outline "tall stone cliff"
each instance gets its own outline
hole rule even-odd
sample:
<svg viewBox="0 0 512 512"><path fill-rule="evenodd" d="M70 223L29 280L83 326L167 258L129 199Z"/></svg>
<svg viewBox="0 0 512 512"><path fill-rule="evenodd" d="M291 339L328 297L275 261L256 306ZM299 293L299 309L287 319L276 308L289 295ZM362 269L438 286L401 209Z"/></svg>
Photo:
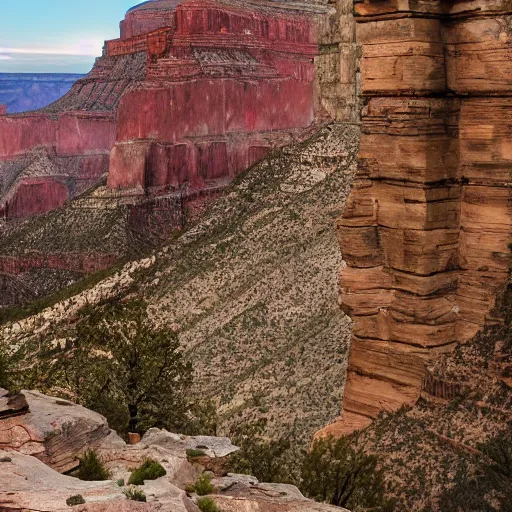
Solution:
<svg viewBox="0 0 512 512"><path fill-rule="evenodd" d="M509 245L512 233L510 175L512 160L512 117L511 2L478 0L429 2L409 0L354 2L358 42L362 47L362 94L364 101L358 170L346 211L338 223L339 240L347 265L341 275L343 309L353 318L354 326L342 417L321 433L341 435L366 426L383 410L393 411L418 400L425 377L425 363L473 337L489 318L496 296L509 278Z"/></svg>

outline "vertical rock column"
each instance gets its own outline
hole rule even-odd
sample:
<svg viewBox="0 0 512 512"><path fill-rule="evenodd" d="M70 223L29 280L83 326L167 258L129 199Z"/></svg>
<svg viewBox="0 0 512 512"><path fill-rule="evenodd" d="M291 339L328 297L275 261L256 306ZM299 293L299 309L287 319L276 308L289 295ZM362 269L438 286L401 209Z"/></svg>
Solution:
<svg viewBox="0 0 512 512"><path fill-rule="evenodd" d="M507 57L498 50L500 40L504 49L510 36L493 32L503 14L490 19L481 2L419 2L402 0L355 2L358 43L362 45L362 94L365 101L358 172L344 217L339 222L340 243L347 266L341 276L343 307L355 323L341 420L321 433L341 435L366 426L383 410L392 411L416 401L421 391L425 362L473 336L484 322L500 286L507 280L508 250L511 228L509 193L512 117L508 96L512 74L500 72L499 62ZM489 84L491 71L502 89L499 95ZM488 59L494 63L489 68L481 63Z"/></svg>

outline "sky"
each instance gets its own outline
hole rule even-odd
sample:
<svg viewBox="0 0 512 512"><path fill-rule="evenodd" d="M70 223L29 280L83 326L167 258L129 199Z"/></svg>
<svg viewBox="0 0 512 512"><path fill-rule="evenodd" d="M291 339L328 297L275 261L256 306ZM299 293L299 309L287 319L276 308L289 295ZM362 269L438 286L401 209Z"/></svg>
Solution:
<svg viewBox="0 0 512 512"><path fill-rule="evenodd" d="M143 0L1 0L0 29L0 72L19 73L25 72L32 73L44 72L53 73L86 73L92 68L95 57L100 56L104 40L119 37L119 23L128 9Z"/></svg>

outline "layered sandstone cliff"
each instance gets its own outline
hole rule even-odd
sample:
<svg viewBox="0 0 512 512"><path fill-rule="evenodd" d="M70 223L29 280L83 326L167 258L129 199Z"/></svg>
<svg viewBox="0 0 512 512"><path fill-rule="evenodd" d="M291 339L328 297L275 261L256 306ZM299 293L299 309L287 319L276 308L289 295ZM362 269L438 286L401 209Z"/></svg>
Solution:
<svg viewBox="0 0 512 512"><path fill-rule="evenodd" d="M39 295L34 284L42 272L52 271L48 285L38 291L49 292L84 273L105 268L126 255L126 246L148 245L148 238L167 236L173 229L180 228L224 188L233 177L265 156L269 151L297 138L307 138L329 108L318 101L315 66L320 40L329 27L324 27L323 16L330 9L310 3L239 0L152 0L131 8L120 25L121 38L106 42L103 53L89 74L78 81L67 95L40 111L0 117L0 222L7 220L7 228L0 224L0 288L3 305L22 302ZM20 224L14 221L52 211L77 196L81 198L54 215ZM112 250L111 233L121 233L122 243ZM98 194L89 191L99 184L105 185ZM56 244L56 238L70 241Z"/></svg>
<svg viewBox="0 0 512 512"><path fill-rule="evenodd" d="M510 169L512 158L512 97L510 1L448 1L444 2L386 1L354 1L358 41L362 46L362 94L365 100L358 172L346 211L338 224L339 239L347 266L341 276L344 310L354 319L354 329L342 418L323 433L344 434L368 425L382 410L392 411L418 400L425 375L425 362L471 338L483 325L501 287L507 282L512 224L510 204Z"/></svg>

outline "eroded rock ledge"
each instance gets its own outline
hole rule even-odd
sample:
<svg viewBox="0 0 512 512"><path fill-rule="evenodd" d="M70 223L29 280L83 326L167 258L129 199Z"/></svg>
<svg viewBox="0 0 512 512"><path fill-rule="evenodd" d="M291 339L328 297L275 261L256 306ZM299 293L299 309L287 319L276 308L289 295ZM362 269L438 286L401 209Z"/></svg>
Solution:
<svg viewBox="0 0 512 512"><path fill-rule="evenodd" d="M5 390L0 389L0 510L6 512L55 512L73 510L80 512L154 512L158 511L199 512L194 500L184 489L195 481L198 474L208 467L204 459L208 459L211 466L221 470L213 481L217 492L210 497L227 512L243 512L264 510L275 512L321 512L348 511L306 499L295 486L276 484L260 484L255 478L244 475L225 474L225 458L238 449L229 439L203 436L189 437L170 433L164 430L150 429L140 443L132 446L127 445L109 428L105 419L100 415L68 401L43 395L34 391L24 391L21 395L9 396ZM147 480L138 488L146 494L147 504L128 500L123 493L131 472L148 458L158 461L166 471L166 475L154 480ZM62 474L78 466L78 458L88 448L95 448L110 474L111 480L88 482ZM203 448L206 456L189 460L186 450L190 449ZM86 504L73 507L67 505L68 497L80 495Z"/></svg>
<svg viewBox="0 0 512 512"><path fill-rule="evenodd" d="M424 381L424 362L470 338L484 325L499 289L507 282L511 233L510 174L512 159L512 74L510 17L512 13L510 1L455 1L451 2L381 1L355 1L358 43L363 46L362 93L367 101L362 116L362 133L358 172L347 208L338 225L340 244L348 265L341 276L344 309L355 322L342 419L322 432L341 435L367 425L383 410L395 410L418 399Z"/></svg>

